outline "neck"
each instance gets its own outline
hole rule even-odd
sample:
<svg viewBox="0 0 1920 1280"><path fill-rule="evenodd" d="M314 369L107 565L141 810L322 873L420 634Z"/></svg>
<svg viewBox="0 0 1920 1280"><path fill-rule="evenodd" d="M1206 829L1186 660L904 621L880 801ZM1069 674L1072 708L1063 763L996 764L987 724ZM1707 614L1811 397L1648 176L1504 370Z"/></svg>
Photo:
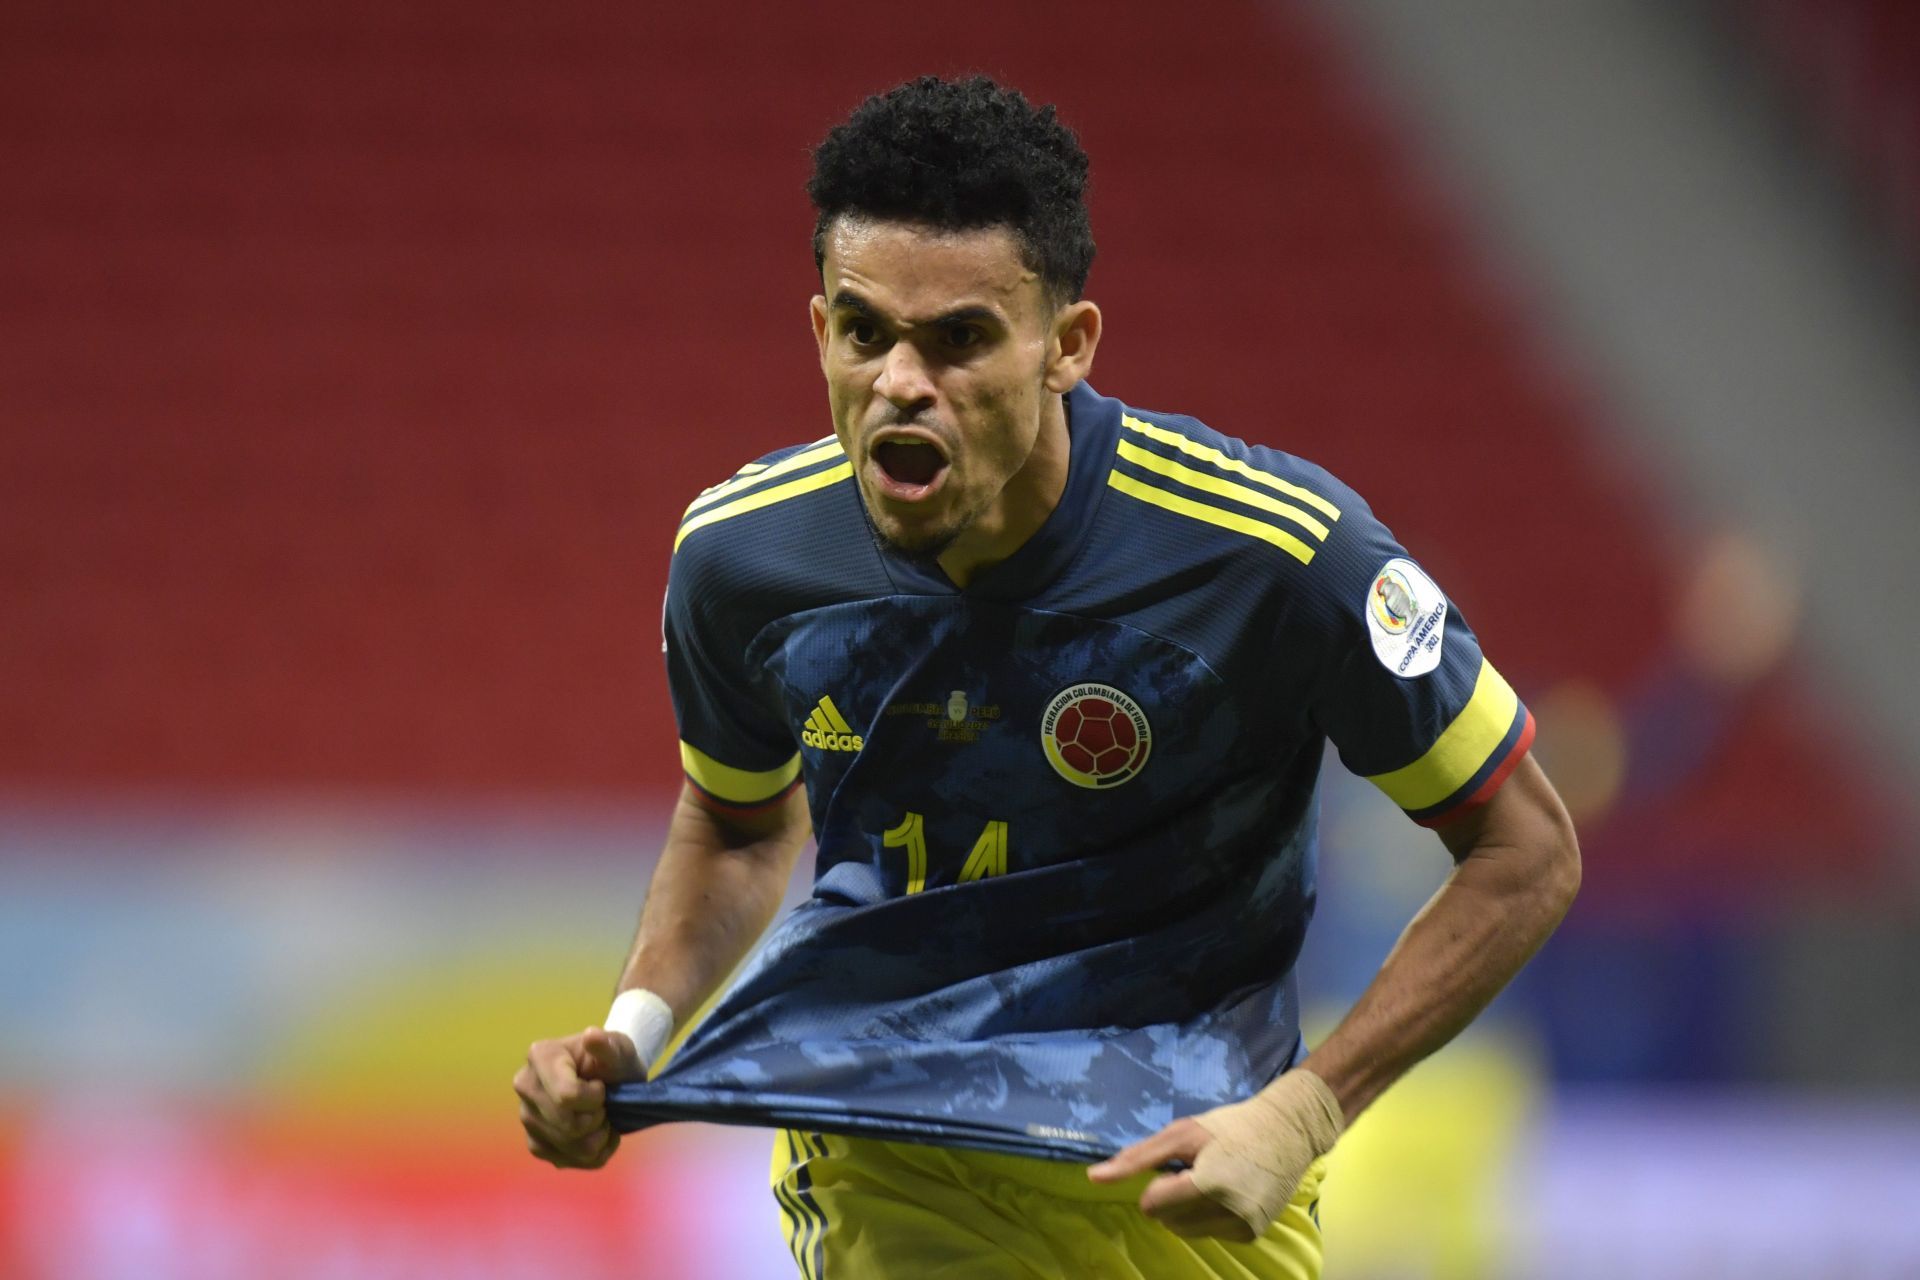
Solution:
<svg viewBox="0 0 1920 1280"><path fill-rule="evenodd" d="M1021 469L1012 476L992 505L971 523L965 532L937 557L941 569L955 585L964 588L977 573L1010 557L1038 531L1063 498L1069 471L1070 441L1063 395L1049 395L1043 398L1040 427L1033 448Z"/></svg>

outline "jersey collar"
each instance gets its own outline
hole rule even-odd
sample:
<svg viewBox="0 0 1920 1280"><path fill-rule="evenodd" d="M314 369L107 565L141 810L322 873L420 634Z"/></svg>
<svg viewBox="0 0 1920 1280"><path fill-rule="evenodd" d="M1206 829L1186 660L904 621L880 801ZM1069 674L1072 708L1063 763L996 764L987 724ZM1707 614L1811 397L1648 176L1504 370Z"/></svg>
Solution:
<svg viewBox="0 0 1920 1280"><path fill-rule="evenodd" d="M1011 557L977 572L962 593L933 559L904 555L875 536L875 545L896 588L905 594L955 594L992 599L1024 599L1037 595L1063 573L1080 549L1090 531L1113 464L1122 409L1120 402L1102 397L1083 381L1064 396L1070 443L1069 474L1060 501L1041 526ZM856 484L854 500L864 506Z"/></svg>

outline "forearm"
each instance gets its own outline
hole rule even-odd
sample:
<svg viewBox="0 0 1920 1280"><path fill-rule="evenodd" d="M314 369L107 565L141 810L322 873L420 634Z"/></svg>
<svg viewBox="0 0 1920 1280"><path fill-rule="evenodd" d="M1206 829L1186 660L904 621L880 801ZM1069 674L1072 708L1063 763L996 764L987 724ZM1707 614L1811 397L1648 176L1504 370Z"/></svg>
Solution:
<svg viewBox="0 0 1920 1280"><path fill-rule="evenodd" d="M684 793L680 799L647 894L637 933L617 987L621 990L642 986L660 996L673 1011L675 1024L684 1024L742 960L775 915L806 837L804 805L795 797L781 811L749 827L729 826Z"/></svg>
<svg viewBox="0 0 1920 1280"><path fill-rule="evenodd" d="M1529 756L1487 804L1441 833L1456 860L1455 872L1407 927L1376 978L1332 1035L1297 1070L1284 1073L1251 1097L1178 1120L1089 1170L1092 1181L1108 1183L1180 1159L1192 1168L1155 1179L1142 1195L1141 1208L1181 1234L1252 1240L1281 1212L1313 1160L1331 1150L1344 1126L1409 1068L1457 1034L1516 973L1561 920L1578 886L1579 856L1571 822L1538 766Z"/></svg>
<svg viewBox="0 0 1920 1280"><path fill-rule="evenodd" d="M1509 780L1508 788L1534 793L1533 820L1518 829L1484 831L1471 841L1458 841L1460 861L1447 880L1405 930L1376 977L1337 1028L1304 1064L1329 1085L1349 1121L1405 1072L1457 1035L1519 971L1564 917L1579 883L1579 856L1572 829L1546 781L1529 760L1525 775Z"/></svg>

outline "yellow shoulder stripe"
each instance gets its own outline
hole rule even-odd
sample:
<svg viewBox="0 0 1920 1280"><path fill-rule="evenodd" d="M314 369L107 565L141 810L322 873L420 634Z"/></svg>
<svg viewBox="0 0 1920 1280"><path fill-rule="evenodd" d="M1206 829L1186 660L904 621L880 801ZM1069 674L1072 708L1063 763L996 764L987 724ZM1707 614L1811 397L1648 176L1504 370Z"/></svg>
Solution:
<svg viewBox="0 0 1920 1280"><path fill-rule="evenodd" d="M1195 501L1157 488L1115 469L1109 473L1108 485L1133 497L1173 512L1262 540L1282 549L1304 564L1310 563L1315 551L1293 534L1260 520Z"/></svg>
<svg viewBox="0 0 1920 1280"><path fill-rule="evenodd" d="M1320 541L1326 541L1329 531L1326 525L1299 508L1241 484L1187 466L1122 440L1118 445L1118 453L1121 458L1186 485L1273 513L1297 524Z"/></svg>
<svg viewBox="0 0 1920 1280"><path fill-rule="evenodd" d="M1493 666L1483 658L1474 691L1463 709L1421 758L1399 769L1368 778L1402 809L1416 811L1440 804L1474 776L1497 748L1511 727L1519 704L1517 695Z"/></svg>
<svg viewBox="0 0 1920 1280"><path fill-rule="evenodd" d="M1311 491L1283 480L1209 446L1201 444L1177 432L1160 427L1127 414L1121 421L1126 428L1155 441L1172 446L1181 452L1251 480L1256 483L1287 495L1316 509L1330 520L1339 520L1341 512L1333 504Z"/></svg>
<svg viewBox="0 0 1920 1280"><path fill-rule="evenodd" d="M738 469L733 475L724 480L703 488L697 497L704 498L724 487L768 469L768 464L755 462L747 464Z"/></svg>
<svg viewBox="0 0 1920 1280"><path fill-rule="evenodd" d="M705 491L688 506L686 515L757 487L778 477L820 462L841 453L837 438L828 437L774 464L750 464L728 480Z"/></svg>
<svg viewBox="0 0 1920 1280"><path fill-rule="evenodd" d="M689 534L700 528L826 487L852 477L852 462L844 462L824 471L785 482L747 495L725 506L688 518L679 528L674 544L676 551Z"/></svg>
<svg viewBox="0 0 1920 1280"><path fill-rule="evenodd" d="M683 740L679 745L684 771L702 790L729 804L746 806L761 803L781 793L799 774L802 759L797 752L787 763L770 770L756 772L738 769L718 762Z"/></svg>

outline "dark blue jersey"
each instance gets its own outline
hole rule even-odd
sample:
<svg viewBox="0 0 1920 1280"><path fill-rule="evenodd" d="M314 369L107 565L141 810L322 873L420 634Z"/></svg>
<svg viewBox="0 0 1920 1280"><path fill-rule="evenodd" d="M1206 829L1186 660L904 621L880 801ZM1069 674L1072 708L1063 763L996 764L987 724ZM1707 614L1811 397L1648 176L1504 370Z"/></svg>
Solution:
<svg viewBox="0 0 1920 1280"><path fill-rule="evenodd" d="M900 1138L1078 1160L1101 1158L1176 1119L1248 1096L1303 1055L1292 973L1314 904L1316 783L1325 741L1418 820L1435 824L1488 797L1528 747L1533 722L1453 606L1354 492L1309 462L1221 435L1189 418L1134 410L1082 386L1068 395L1071 471L1060 505L1021 550L957 590L933 562L896 553L873 536L846 456L832 439L771 455L700 496L678 534L666 609L666 654L688 778L715 805L752 810L804 785L819 851L812 895L783 919L728 993L655 1080L615 1089L610 1110L621 1129L687 1118Z"/></svg>

